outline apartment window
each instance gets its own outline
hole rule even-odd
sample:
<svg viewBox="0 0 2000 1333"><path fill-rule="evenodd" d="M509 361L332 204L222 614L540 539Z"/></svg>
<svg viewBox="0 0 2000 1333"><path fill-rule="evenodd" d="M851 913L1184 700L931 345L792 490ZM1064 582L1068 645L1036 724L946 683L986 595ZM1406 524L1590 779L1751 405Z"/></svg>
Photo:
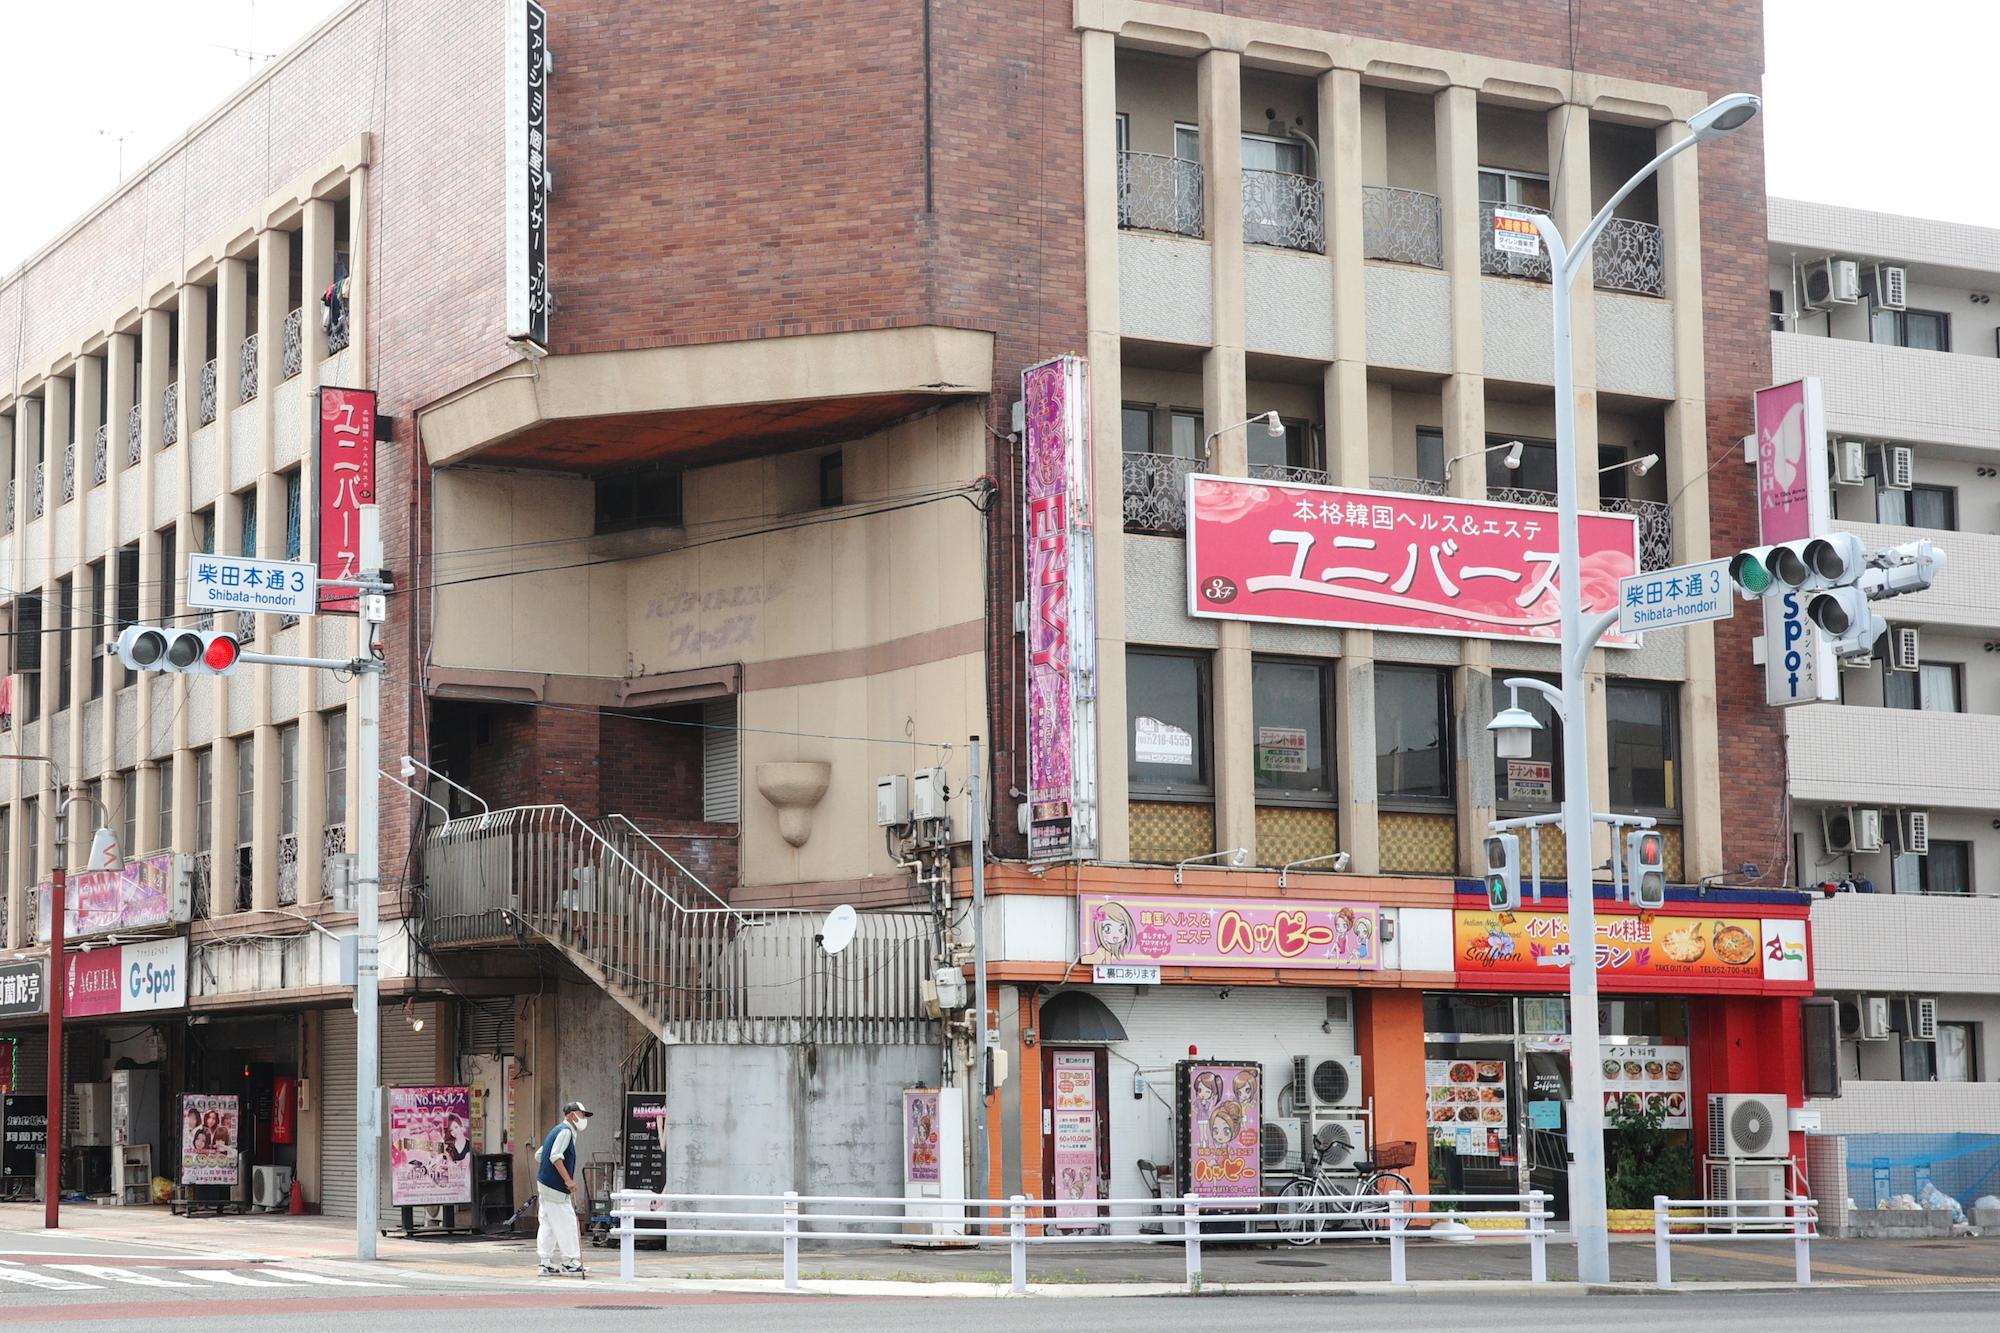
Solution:
<svg viewBox="0 0 2000 1333"><path fill-rule="evenodd" d="M328 828L345 825L346 819L346 777L348 744L345 711L339 710L325 714L323 724L326 769L325 775L324 822Z"/></svg>
<svg viewBox="0 0 2000 1333"><path fill-rule="evenodd" d="M1197 411L1140 404L1125 404L1121 412L1122 451L1128 454L1160 454L1187 459L1200 458L1204 451L1203 415ZM1261 427L1254 426L1246 429L1261 431Z"/></svg>
<svg viewBox="0 0 2000 1333"><path fill-rule="evenodd" d="M298 831L299 739L299 729L295 723L278 728L280 771L280 835L295 835Z"/></svg>
<svg viewBox="0 0 2000 1333"><path fill-rule="evenodd" d="M236 739L234 750L236 777L236 841L239 846L249 844L253 841L256 782L254 735L246 735Z"/></svg>
<svg viewBox="0 0 2000 1333"><path fill-rule="evenodd" d="M1871 311L1870 342L1922 350L1950 351L1950 317L1947 313L1918 310L1893 310L1876 308Z"/></svg>
<svg viewBox="0 0 2000 1333"><path fill-rule="evenodd" d="M285 559L294 561L301 560L302 542L302 481L301 470L295 468L283 474L282 478L286 517L286 534Z"/></svg>
<svg viewBox="0 0 2000 1333"><path fill-rule="evenodd" d="M125 856L135 855L137 851L137 808L138 802L137 775L135 770L125 770L119 776L120 853Z"/></svg>
<svg viewBox="0 0 2000 1333"><path fill-rule="evenodd" d="M1927 711L1962 712L1962 665L1953 663L1921 663L1917 672L1890 671L1885 667L1883 674L1884 704L1891 708Z"/></svg>
<svg viewBox="0 0 2000 1333"><path fill-rule="evenodd" d="M1444 472L1445 457L1443 431L1431 428L1419 428L1416 433L1416 452L1417 478L1442 485L1445 479Z"/></svg>
<svg viewBox="0 0 2000 1333"><path fill-rule="evenodd" d="M1606 699L1609 739L1610 800L1613 811L1674 815L1678 810L1677 761L1678 749L1677 686L1614 682L1607 686Z"/></svg>
<svg viewBox="0 0 2000 1333"><path fill-rule="evenodd" d="M1484 203L1524 205L1545 211L1551 206L1549 179L1546 175L1486 167L1478 171L1479 200Z"/></svg>
<svg viewBox="0 0 2000 1333"><path fill-rule="evenodd" d="M1957 531L1956 488L1931 485L1915 485L1906 490L1881 487L1878 482L1877 499L1877 522L1890 525L1934 530Z"/></svg>
<svg viewBox="0 0 2000 1333"><path fill-rule="evenodd" d="M1978 1024L1965 1022L1939 1022L1937 1026L1936 1057L1937 1070L1936 1077L1938 1082L1979 1082L1977 1054L1978 1048Z"/></svg>
<svg viewBox="0 0 2000 1333"><path fill-rule="evenodd" d="M171 526L161 530L158 534L159 563L157 573L159 596L159 617L162 623L171 623L176 614L176 590L178 574L177 553L177 531Z"/></svg>
<svg viewBox="0 0 2000 1333"><path fill-rule="evenodd" d="M1322 436L1319 428L1310 421L1280 417L1282 435L1274 437L1260 421L1245 428L1248 442L1248 461L1253 475L1267 475L1282 468L1324 471Z"/></svg>
<svg viewBox="0 0 2000 1333"><path fill-rule="evenodd" d="M214 506L210 506L194 514L197 548L201 554L215 554L216 530L216 522Z"/></svg>
<svg viewBox="0 0 2000 1333"><path fill-rule="evenodd" d="M39 840L43 827L40 817L40 798L31 797L23 802L23 827L26 868L25 884L31 888L39 883L40 875Z"/></svg>
<svg viewBox="0 0 2000 1333"><path fill-rule="evenodd" d="M140 564L139 544L135 542L119 548L116 554L116 581L114 619L114 628L121 630L137 622L140 614L139 568Z"/></svg>
<svg viewBox="0 0 2000 1333"><path fill-rule="evenodd" d="M659 467L598 477L595 483L594 531L600 534L649 527L680 527L683 522L683 472L677 468Z"/></svg>
<svg viewBox="0 0 2000 1333"><path fill-rule="evenodd" d="M1892 884L1896 892L1962 896L1972 894L1970 842L1931 838L1927 855L1899 851L1894 854L1892 862Z"/></svg>
<svg viewBox="0 0 2000 1333"><path fill-rule="evenodd" d="M1132 791L1175 796L1210 796L1213 792L1208 734L1210 702L1209 665L1207 657L1136 650L1127 651L1128 779Z"/></svg>
<svg viewBox="0 0 2000 1333"><path fill-rule="evenodd" d="M1513 488L1543 492L1553 497L1557 489L1557 456L1553 441L1528 439L1502 434L1489 434L1485 439L1490 451L1485 454L1488 489ZM1517 440L1523 445L1519 467L1508 469L1504 463L1510 449L1496 446L1509 446Z"/></svg>
<svg viewBox="0 0 2000 1333"><path fill-rule="evenodd" d="M1772 331L1782 333L1785 329L1785 312L1786 306L1784 292L1780 289L1774 288L1769 290L1769 300L1770 320Z"/></svg>
<svg viewBox="0 0 2000 1333"><path fill-rule="evenodd" d="M40 717L41 677L43 646L42 637L45 602L38 590L18 596L14 608L13 670L18 675L21 697L17 709L18 721L25 723L36 721Z"/></svg>
<svg viewBox="0 0 2000 1333"><path fill-rule="evenodd" d="M157 777L158 791L155 819L150 845L152 849L169 850L175 847L173 822L174 780L174 759L169 757L157 761Z"/></svg>
<svg viewBox="0 0 2000 1333"><path fill-rule="evenodd" d="M1449 673L1436 668L1377 665L1375 673L1375 732L1378 801L1384 805L1450 806L1454 800L1451 746Z"/></svg>
<svg viewBox="0 0 2000 1333"><path fill-rule="evenodd" d="M56 620L58 655L57 712L68 709L72 703L72 674L74 643L74 591L72 579L65 578L58 581L56 587Z"/></svg>
<svg viewBox="0 0 2000 1333"><path fill-rule="evenodd" d="M818 475L819 507L824 508L839 507L845 503L844 492L844 453L840 450L835 450L818 457Z"/></svg>
<svg viewBox="0 0 2000 1333"><path fill-rule="evenodd" d="M214 767L212 746L196 750L194 851L205 852L211 847L213 839L213 811Z"/></svg>
<svg viewBox="0 0 2000 1333"><path fill-rule="evenodd" d="M1319 663L1258 659L1253 662L1254 772L1258 800L1330 804L1336 800L1333 765L1328 761L1332 751L1331 668Z"/></svg>
<svg viewBox="0 0 2000 1333"><path fill-rule="evenodd" d="M91 628L88 633L89 681L88 699L99 699L103 695L105 671L105 658L99 643L105 636L97 630L104 623L107 606L107 563L101 560L92 563L88 569L90 596L86 619Z"/></svg>
<svg viewBox="0 0 2000 1333"><path fill-rule="evenodd" d="M254 557L258 554L257 549L258 530L257 493L255 488L248 488L237 495L240 518L240 529L238 554L248 557Z"/></svg>
<svg viewBox="0 0 2000 1333"><path fill-rule="evenodd" d="M1525 759L1507 759L1496 756L1493 768L1497 803L1512 810L1545 810L1553 808L1562 790L1563 773L1561 725L1548 698L1537 691L1524 689L1510 695L1496 678L1494 682L1495 710L1509 705L1504 700L1516 702L1542 725L1540 730L1529 733L1531 752Z"/></svg>

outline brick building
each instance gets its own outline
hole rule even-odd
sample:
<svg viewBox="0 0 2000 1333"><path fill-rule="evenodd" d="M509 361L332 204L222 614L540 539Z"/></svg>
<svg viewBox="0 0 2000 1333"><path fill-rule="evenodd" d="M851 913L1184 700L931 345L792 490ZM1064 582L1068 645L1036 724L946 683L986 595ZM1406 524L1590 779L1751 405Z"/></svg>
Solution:
<svg viewBox="0 0 2000 1333"><path fill-rule="evenodd" d="M306 415L280 404L210 428L193 415L210 355L221 401L242 393L234 347L303 307L307 366L318 291L345 265L351 350L317 379L373 387L394 428L380 450L383 531L400 589L389 627L383 763L422 792L383 787L383 862L397 994L445 1021L384 1024L394 1077L475 1085L486 1146L518 1145L570 1095L605 1104L647 1083L690 1093L668 1139L674 1179L700 1185L894 1188L897 1088L966 1085L963 1038L924 1017L923 984L966 953L967 737L988 743L993 1024L1015 1072L990 1103L994 1188L1057 1189L1040 1115L1058 1069L1091 1074L1093 1183L1128 1197L1137 1158L1169 1159L1171 1065L1188 1045L1261 1066L1269 1167L1298 1166L1295 1124L1325 1118L1380 1140L1429 1140L1422 1051L1504 1047L1510 1118L1452 1169L1493 1189L1545 1166L1526 1129L1531 1047L1566 1030L1543 977L1489 976L1458 958L1459 890L1488 820L1549 810L1554 766L1506 768L1484 731L1499 676L1554 672L1546 643L1190 616L1181 491L1189 473L1411 501L1548 507L1554 472L1545 272L1493 249L1495 205L1550 209L1570 232L1717 93L1757 89L1762 25L1755 4L1633 6L1573 22L1565 5L1387 3L1328 23L1324 6L1076 0L657 6L562 0L547 4L550 318L545 346L509 339L509 5L439 4L386 25L378 0L358 0L0 288L14 475L25 478L102 381L108 421L139 405L138 478L175 477L174 506L74 547L22 517L23 550L96 554L135 541L140 620L212 496L225 533L255 496L257 550L272 554ZM1624 206L1577 325L1584 506L1620 515L1656 567L1747 542L1749 488L1710 460L1749 429L1749 390L1767 381L1761 152L1756 124L1676 160ZM239 821L192 786L202 750L221 773L247 748L248 898L185 927L199 958L285 956L284 973L198 971L190 1005L300 1012L280 1064L325 1090L294 1164L334 1208L345 1011L301 914L344 934L312 856L291 891L276 848L326 846L333 727L259 667L226 683L137 681L70 768L169 815L133 844L233 857ZM1674 882L1744 885L1731 919L1793 921L1785 823L1741 624L1592 659L1595 802L1667 830ZM1022 371L1063 355L1091 396L1075 442L1090 503L1094 845L1084 857L1029 863L1024 618ZM1171 965L1145 990L1080 983L1090 897L1179 896L1188 910L1262 910L1282 896L1369 926L1353 967ZM1700 1051L1681 1098L1742 1088L1797 987L1778 977L1702 986L1651 974L1614 987L1609 1032ZM878 777L946 787L950 825L879 827ZM8 774L15 889L34 884L42 787ZM833 958L814 946L820 913L842 901L864 909L855 949ZM1336 1098L1289 1087L1293 1060L1327 1058L1359 1075ZM291 747L305 779L297 829L268 781ZM273 644L347 630L260 625ZM1770 1038L1770 1061L1796 1074L1796 1043ZM1179 866L1243 849L1241 869Z"/></svg>

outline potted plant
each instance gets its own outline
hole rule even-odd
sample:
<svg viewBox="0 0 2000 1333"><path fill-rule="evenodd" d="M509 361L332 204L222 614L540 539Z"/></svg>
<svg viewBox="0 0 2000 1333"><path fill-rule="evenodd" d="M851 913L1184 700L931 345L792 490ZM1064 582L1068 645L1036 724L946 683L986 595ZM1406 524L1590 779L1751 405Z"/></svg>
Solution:
<svg viewBox="0 0 2000 1333"><path fill-rule="evenodd" d="M1654 1226L1654 1197L1685 1198L1689 1187L1689 1162L1686 1145L1679 1132L1664 1129L1665 1107L1657 1104L1640 1110L1621 1108L1607 1122L1606 1149L1607 1173L1606 1194L1608 1223L1610 1230L1650 1232Z"/></svg>

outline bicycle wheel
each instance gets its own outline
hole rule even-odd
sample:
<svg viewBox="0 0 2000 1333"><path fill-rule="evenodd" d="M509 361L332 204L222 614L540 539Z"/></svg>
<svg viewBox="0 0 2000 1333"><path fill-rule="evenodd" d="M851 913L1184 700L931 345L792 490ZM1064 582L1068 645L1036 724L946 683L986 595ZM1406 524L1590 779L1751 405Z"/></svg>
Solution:
<svg viewBox="0 0 2000 1333"><path fill-rule="evenodd" d="M1279 1201L1275 1208L1279 1230L1290 1245L1301 1246L1311 1244L1319 1238L1324 1223L1313 1215L1319 1208L1313 1181L1306 1177L1294 1177L1280 1190Z"/></svg>
<svg viewBox="0 0 2000 1333"><path fill-rule="evenodd" d="M1377 1171L1360 1181L1356 1193L1353 1211L1361 1224L1371 1231L1386 1232L1390 1225L1390 1195L1397 1192L1408 1196L1412 1191L1407 1179L1394 1171ZM1411 1209L1406 1201L1402 1207L1406 1213Z"/></svg>

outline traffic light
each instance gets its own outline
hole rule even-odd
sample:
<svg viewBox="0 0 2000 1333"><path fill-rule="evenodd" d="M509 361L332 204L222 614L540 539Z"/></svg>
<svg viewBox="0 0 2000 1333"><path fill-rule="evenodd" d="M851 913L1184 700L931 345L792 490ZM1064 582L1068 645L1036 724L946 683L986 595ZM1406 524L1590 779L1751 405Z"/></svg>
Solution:
<svg viewBox="0 0 2000 1333"><path fill-rule="evenodd" d="M164 671L196 674L229 675L236 669L240 652L239 642L228 633L136 625L122 630L114 650L121 663L133 671Z"/></svg>
<svg viewBox="0 0 2000 1333"><path fill-rule="evenodd" d="M1626 863L1627 881L1632 899L1642 909L1662 908L1666 900L1666 880L1664 860L1664 836L1655 829L1642 829L1629 832L1626 836Z"/></svg>
<svg viewBox="0 0 2000 1333"><path fill-rule="evenodd" d="M1817 593L1806 603L1806 616L1826 637L1836 656L1844 659L1873 656L1877 645L1889 627L1869 608L1869 591L1861 586L1848 586Z"/></svg>
<svg viewBox="0 0 2000 1333"><path fill-rule="evenodd" d="M1840 586L1858 579L1867 566L1867 552L1860 539L1849 533L1835 533L1746 549L1730 560L1729 573L1744 597L1751 601L1773 593L1816 590Z"/></svg>
<svg viewBox="0 0 2000 1333"><path fill-rule="evenodd" d="M1498 912L1512 912L1520 906L1519 837L1512 833L1500 833L1486 838L1484 842L1487 865L1485 880L1489 909Z"/></svg>

